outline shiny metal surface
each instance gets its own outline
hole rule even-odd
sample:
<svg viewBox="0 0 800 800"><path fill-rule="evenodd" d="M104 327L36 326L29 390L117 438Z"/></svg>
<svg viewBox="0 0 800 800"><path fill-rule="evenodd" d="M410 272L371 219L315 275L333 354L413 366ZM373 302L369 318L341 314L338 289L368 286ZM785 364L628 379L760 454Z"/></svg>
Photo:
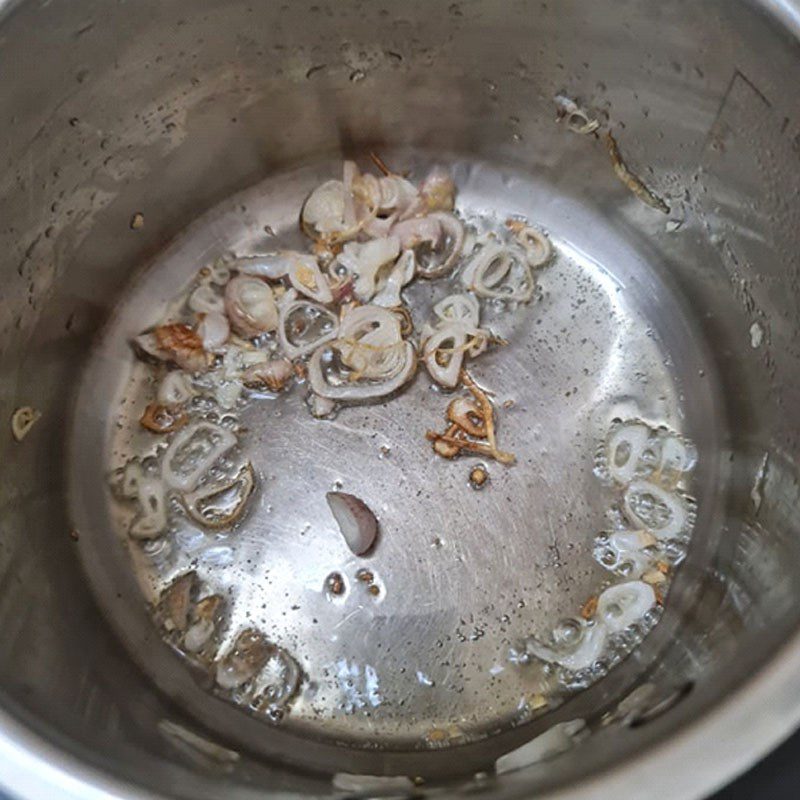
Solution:
<svg viewBox="0 0 800 800"><path fill-rule="evenodd" d="M425 776L418 793L487 790L495 796L638 797L642 783L670 786L674 797L698 797L771 745L797 722L797 465L800 436L792 411L800 399L800 281L795 194L798 93L794 3L530 3L262 4L220 2L116 4L22 1L2 6L0 107L5 139L1 195L0 418L24 404L42 409L43 417L21 445L3 429L4 478L0 486L1 780L25 797L246 797L264 795L409 794L407 783L377 789L364 779L331 781L331 772ZM488 163L466 203L519 204L553 230L562 252L530 319L567 318L580 274L599 314L615 301L651 384L666 387L662 412L694 438L703 452L696 493L703 500L692 550L676 581L666 616L638 653L586 692L524 726L460 746L448 763L403 749L377 754L323 740L341 724L356 741L365 734L331 714L324 730L281 729L273 736L206 698L158 643L123 558L95 522L74 543L66 493L68 426L83 413L95 422L94 406L73 402L79 376L136 270L202 236L168 242L193 221L237 193L375 146L388 153L454 154L466 164ZM581 437L572 460L558 461L572 482L586 476L586 447L606 411L580 393L565 399L571 370L531 334L530 347L553 380L504 386L532 408L559 409L539 420L540 438L510 414L531 451L562 452L574 431ZM553 516L561 568L550 560L551 534L538 527L531 548L543 585L525 585L522 549L515 549L511 582L544 614L587 586L577 530L559 520L572 509L565 495L542 502L544 481L563 487L563 475L544 463L531 467L530 513ZM615 179L602 143L572 134L554 122L553 96L563 90L607 116L627 163L671 206L668 217L644 206ZM493 777L495 758L555 724L585 718L590 736L541 763ZM566 343L577 368L588 367L597 387L610 342L597 335L596 351ZM487 713L478 693L469 700L477 727L504 718L519 685L499 693L497 709ZM98 490L101 439L84 446L82 492ZM183 741L165 719L234 749L238 759ZM380 462L390 475L416 480L413 459L399 451ZM385 429L392 423L377 409L368 420L342 415L334 425L343 438L356 420ZM591 528L599 500L581 489L580 517ZM145 656L135 665L113 632L124 629ZM416 714L447 715L445 692ZM475 553L481 530L473 528L455 556ZM474 502L455 479L444 487L458 503ZM402 741L411 724L406 718L382 733ZM88 496L72 508L76 517L101 507ZM413 535L426 539L429 526L421 508ZM475 576L500 593L496 570ZM452 607L443 606L437 625L453 626ZM432 566L414 578L432 592ZM389 585L386 603L402 604L403 594ZM638 320L646 320L657 336L641 338ZM81 562L105 601L101 612ZM354 482L360 469L354 463L349 474L324 476ZM286 760L316 767L314 771L281 767ZM621 706L636 682L650 684ZM144 214L144 228L128 227L136 212ZM114 389L114 358L104 385ZM626 287L616 294L610 275Z"/></svg>

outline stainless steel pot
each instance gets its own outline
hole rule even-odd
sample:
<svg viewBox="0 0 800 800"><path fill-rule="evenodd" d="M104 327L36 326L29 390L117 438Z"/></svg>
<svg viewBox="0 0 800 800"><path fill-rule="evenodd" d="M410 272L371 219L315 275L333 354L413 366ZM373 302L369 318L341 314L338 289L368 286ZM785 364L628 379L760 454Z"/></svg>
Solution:
<svg viewBox="0 0 800 800"><path fill-rule="evenodd" d="M800 5L789 0L681 2L351 2L255 3L215 0L123 3L53 0L8 0L0 5L0 98L5 138L0 179L2 297L0 303L0 420L21 405L35 405L43 415L28 438L17 444L7 424L0 431L4 468L0 497L0 783L23 798L398 796L487 792L498 797L641 797L646 790L681 798L701 797L745 768L800 723L800 527L797 459L800 455L800 269L797 209ZM665 616L639 651L587 691L522 726L439 753L358 750L197 714L185 677L165 662L157 686L130 656L87 586L84 568L94 557L91 536L74 542L65 496L66 428L73 423L70 395L99 331L135 271L202 212L264 178L317 157L374 147L462 154L547 180L552 220L578 206L588 208L606 259L618 258L635 284L639 258L651 265L660 282L640 287L651 317L672 334L682 390L694 409L694 435L705 448L702 479L708 491L689 556L677 576ZM616 133L627 162L670 207L666 216L643 205L616 180L603 147L556 124L553 98L561 91L596 110ZM682 322L668 318L659 293L667 285L696 336L682 339ZM550 729L544 740L509 760L498 757ZM588 736L569 736L563 723L583 719ZM140 602L120 583L119 603L127 608ZM576 234L591 254L593 227ZM129 224L136 213L144 214L144 227Z"/></svg>

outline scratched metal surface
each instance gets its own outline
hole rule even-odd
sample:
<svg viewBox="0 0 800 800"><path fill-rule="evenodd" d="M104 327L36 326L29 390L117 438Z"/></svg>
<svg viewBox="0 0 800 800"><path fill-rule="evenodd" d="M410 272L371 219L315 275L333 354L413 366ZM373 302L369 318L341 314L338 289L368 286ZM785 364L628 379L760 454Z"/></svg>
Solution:
<svg viewBox="0 0 800 800"><path fill-rule="evenodd" d="M88 573L109 614L147 669L151 642L142 623L130 623L143 604L119 602L135 563L138 582L149 599L175 575L191 567L231 601L225 645L245 625L256 625L297 657L308 679L283 727L327 739L388 748L420 744L434 727L470 740L516 722L526 699L544 687L538 669L519 670L506 661L509 644L530 633L545 634L561 617L572 616L609 576L591 559L592 537L605 526L611 495L593 476L593 454L612 418L637 416L681 430L687 428L680 372L697 376L691 356L673 360L669 338L683 312L654 273L609 227L590 226L593 214L578 200L558 194L553 187L481 163L451 161L459 186L458 208L464 216L522 214L549 230L559 252L553 264L541 272L538 299L512 314L488 313L483 321L511 343L473 362L475 378L496 394L500 445L517 453L517 466L489 465L490 485L478 492L466 480L474 458L447 462L435 458L424 438L425 429L441 427L446 400L422 371L402 395L388 403L342 410L333 421L317 421L306 412L303 386L275 400L256 401L240 413L248 430L242 446L259 475L259 489L246 523L231 533L205 534L189 529L169 538L153 559L125 540L106 487L106 471L140 450L144 440L137 421L146 400L146 370L133 370L127 338L155 322L197 269L225 251L244 253L297 244L296 219L301 200L315 184L339 171L338 162L323 162L273 178L229 200L194 225L157 260L119 306L90 362L77 406L85 409L73 434L73 505ZM354 558L339 535L323 496L335 486L357 494L380 516L381 534L373 555ZM345 575L347 593L332 603L322 591L326 576L335 570ZM429 287L418 287L412 300L419 329L432 300ZM428 161L408 153L387 154L396 166L421 172ZM382 592L372 597L354 576L361 566L371 569ZM109 398L125 401L112 419L105 412ZM682 337L679 351L692 353L691 342ZM275 241L263 234L264 224L278 232ZM659 317L647 305L658 296Z"/></svg>

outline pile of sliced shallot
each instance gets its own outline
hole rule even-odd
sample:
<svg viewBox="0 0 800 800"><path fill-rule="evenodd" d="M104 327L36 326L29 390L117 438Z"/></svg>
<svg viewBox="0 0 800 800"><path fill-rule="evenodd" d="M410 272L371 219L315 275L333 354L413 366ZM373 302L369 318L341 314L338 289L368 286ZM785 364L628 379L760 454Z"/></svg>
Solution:
<svg viewBox="0 0 800 800"><path fill-rule="evenodd" d="M632 645L629 633L647 626L653 609L663 604L668 577L683 555L682 546L690 535L695 519L694 501L681 488L696 464L696 449L686 438L662 426L656 428L640 420L614 421L607 437L598 450L595 471L598 478L619 495L611 516L615 523L614 530L601 533L595 538L594 556L600 565L622 579L586 602L578 618L567 621L551 633L549 645L531 636L511 652L512 660L534 658L557 665L569 673L581 673L605 659L607 664L621 657Z"/></svg>
<svg viewBox="0 0 800 800"><path fill-rule="evenodd" d="M139 420L144 429L168 443L153 455L144 453L117 470L116 495L134 507L128 533L135 539L159 538L168 531L170 509L177 509L196 524L213 529L228 528L240 519L255 485L255 473L249 462L230 463L238 442L237 425L222 426L197 411L206 401L231 418L248 397L267 399L296 385L306 387L308 406L314 417L329 417L339 406L388 399L413 379L421 361L435 383L452 390L464 380L466 361L476 359L492 345L504 343L481 325L481 303L502 301L513 306L533 299L536 270L552 257L548 237L520 219L507 220L505 227L478 235L455 212L456 189L450 174L436 167L418 183L390 171L375 157L382 174L362 173L353 161L345 161L341 178L328 180L311 192L300 210L300 227L309 240L308 251L282 250L255 255L233 256L202 268L169 317L132 340L135 353L154 369L155 389ZM411 309L403 292L415 280L443 283L442 298L429 309ZM458 441L458 453L483 445ZM413 311L425 324L415 332Z"/></svg>

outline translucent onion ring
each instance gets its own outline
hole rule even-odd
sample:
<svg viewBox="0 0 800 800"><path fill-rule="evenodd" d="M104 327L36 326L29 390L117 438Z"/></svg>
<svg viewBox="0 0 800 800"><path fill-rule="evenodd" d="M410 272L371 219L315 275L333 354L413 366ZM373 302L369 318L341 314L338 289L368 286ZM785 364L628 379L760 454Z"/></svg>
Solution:
<svg viewBox="0 0 800 800"><path fill-rule="evenodd" d="M550 663L555 663L570 671L578 671L588 668L599 659L604 649L608 636L608 629L600 621L590 625L583 624L582 636L576 648L568 652L563 652L542 644L534 639L529 639L526 643L525 651L544 661Z"/></svg>
<svg viewBox="0 0 800 800"><path fill-rule="evenodd" d="M230 479L208 486L203 486L183 496L183 504L188 515L196 522L204 527L217 530L226 528L231 526L240 518L255 487L255 477L252 465L248 462L239 471L237 475ZM211 507L214 500L230 492L235 492L235 500L228 509L221 510L210 507L203 508L204 504Z"/></svg>
<svg viewBox="0 0 800 800"><path fill-rule="evenodd" d="M432 268L424 269L420 266L417 274L424 279L437 279L449 274L454 267L462 252L465 236L464 227L460 220L450 213L437 211L429 214L428 218L439 222L445 235L452 240L450 252L442 263Z"/></svg>
<svg viewBox="0 0 800 800"><path fill-rule="evenodd" d="M360 381L336 386L328 383L325 379L322 368L322 358L326 351L336 346L336 342L331 342L317 349L313 354L309 362L308 369L309 383L314 393L324 398L341 401L358 401L372 399L389 395L398 389L413 376L416 366L416 355L413 345L409 342L403 342L404 363L402 369L393 377L384 381Z"/></svg>
<svg viewBox="0 0 800 800"><path fill-rule="evenodd" d="M626 517L631 523L648 531L661 540L674 538L687 531L690 516L690 512L684 500L676 494L665 490L653 483L643 480L635 480L627 488L623 497L623 507ZM638 494L649 494L669 510L669 519L660 527L656 527L647 523L637 512L633 506L632 499Z"/></svg>
<svg viewBox="0 0 800 800"><path fill-rule="evenodd" d="M596 614L599 620L613 633L621 632L641 619L656 603L656 596L652 587L645 582L636 580L612 586L601 593L598 599Z"/></svg>
<svg viewBox="0 0 800 800"><path fill-rule="evenodd" d="M405 356L402 344L401 326L400 319L393 312L379 306L369 305L351 309L344 317L341 322L337 344L343 363L355 372L358 378L366 378L376 380L385 380L392 377L404 367Z"/></svg>
<svg viewBox="0 0 800 800"><path fill-rule="evenodd" d="M304 356L321 345L336 338L339 328L339 320L335 313L306 299L296 299L296 295L287 293L279 307L279 319L277 332L280 345L287 358L294 359ZM292 314L300 308L311 308L331 321L332 327L330 331L323 333L317 338L303 345L296 345L289 341L286 328Z"/></svg>
<svg viewBox="0 0 800 800"><path fill-rule="evenodd" d="M393 308L401 305L402 301L401 292L404 286L412 281L416 270L416 261L414 252L410 250L404 250L395 264L392 268L386 281L372 299L372 304L388 308Z"/></svg>
<svg viewBox="0 0 800 800"><path fill-rule="evenodd" d="M524 303L530 301L536 284L524 253L519 252L518 248L506 245L496 241L489 241L473 256L462 272L461 279L464 286L480 297L489 298L499 298ZM516 285L512 284L515 264L517 268L517 278ZM490 283L486 280L491 274Z"/></svg>
<svg viewBox="0 0 800 800"><path fill-rule="evenodd" d="M163 460L163 477L168 486L185 492L194 490L205 473L216 461L237 443L236 436L229 430L213 423L203 421L192 424L178 433L169 446ZM195 436L213 437L216 441L210 443L199 440L195 443L195 450L199 445L200 451L194 453L190 468L181 470L174 460L179 457L182 449L190 445Z"/></svg>
<svg viewBox="0 0 800 800"><path fill-rule="evenodd" d="M466 293L460 293L447 296L433 307L434 314L445 323L460 322L472 327L477 327L479 323L480 308L477 300L473 295Z"/></svg>
<svg viewBox="0 0 800 800"><path fill-rule="evenodd" d="M464 360L468 333L464 325L452 324L442 326L433 332L424 342L422 346L422 357L431 376L438 383L449 388L454 388L458 383L462 365ZM444 365L440 364L437 357L444 350L449 357Z"/></svg>

